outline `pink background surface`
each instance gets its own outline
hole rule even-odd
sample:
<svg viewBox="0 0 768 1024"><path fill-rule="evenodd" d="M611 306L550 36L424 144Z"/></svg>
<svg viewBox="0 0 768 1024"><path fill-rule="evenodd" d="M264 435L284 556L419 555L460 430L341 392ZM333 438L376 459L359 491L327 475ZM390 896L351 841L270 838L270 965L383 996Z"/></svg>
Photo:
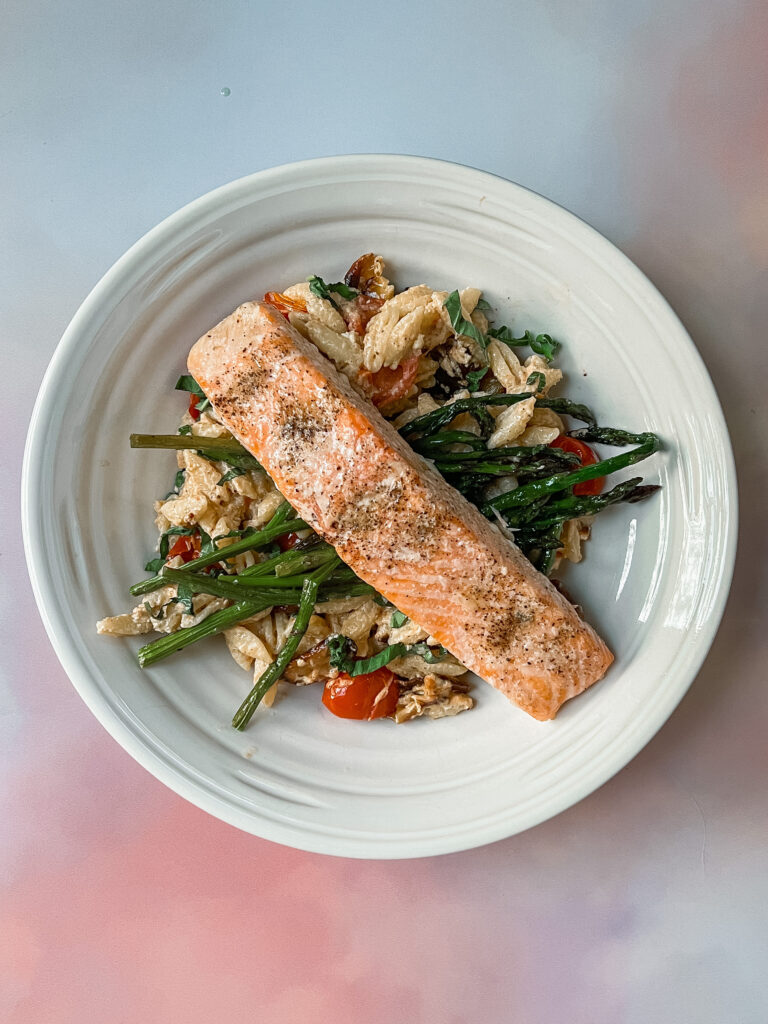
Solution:
<svg viewBox="0 0 768 1024"><path fill-rule="evenodd" d="M123 11L82 2L54 5L11 2L0 39L0 142L2 146L0 309L5 374L0 542L0 1020L13 1024L254 1019L261 1023L446 1022L763 1024L768 1018L765 977L768 886L765 487L768 290L768 7L743 0L523 5L484 2L471 13L460 4L392 4L378 14L351 4L298 4L288 13L264 4L135 3ZM62 672L44 634L27 582L18 523L18 484L24 435L38 383L63 328L93 283L136 237L184 202L233 177L290 160L347 151L417 152L482 166L542 192L589 220L637 261L675 306L709 366L725 410L736 451L743 513L736 576L722 628L699 678L665 728L625 770L580 805L523 835L468 853L400 863L346 861L293 851L237 832L184 802L139 768L96 724Z"/></svg>

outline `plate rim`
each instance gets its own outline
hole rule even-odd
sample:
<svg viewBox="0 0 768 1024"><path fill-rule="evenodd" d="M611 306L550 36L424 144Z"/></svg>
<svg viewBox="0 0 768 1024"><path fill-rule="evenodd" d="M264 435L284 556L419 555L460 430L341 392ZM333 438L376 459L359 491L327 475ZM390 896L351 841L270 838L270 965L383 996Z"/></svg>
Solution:
<svg viewBox="0 0 768 1024"><path fill-rule="evenodd" d="M625 253L587 222L553 200L500 175L455 162L424 156L366 153L317 158L283 164L246 175L212 189L178 209L144 234L106 271L81 303L57 344L43 378L31 415L24 451L21 485L21 515L25 557L35 599L46 633L63 668L82 700L109 734L143 767L184 799L229 824L259 837L311 852L366 859L402 859L456 852L481 846L529 829L573 806L606 783L645 747L668 719L694 681L712 645L724 613L734 571L738 530L738 489L733 450L723 410L707 367L683 324L661 292ZM55 400L56 386L69 354L115 282L128 275L155 246L218 206L224 197L234 199L242 192L256 191L283 177L315 172L326 177L353 170L360 177L381 175L387 165L404 173L441 171L470 183L488 182L556 210L559 218L589 240L592 251L605 254L656 302L657 308L676 329L710 391L709 413L717 415L717 434L722 446L728 532L722 551L718 589L697 644L690 651L679 684L633 734L631 743L579 784L548 800L523 829L501 823L474 829L469 837L457 830L427 839L366 839L323 834L247 812L163 759L116 713L102 695L71 636L58 615L57 600L45 578L45 566L37 554L43 550L35 510L41 482L36 474L36 455L45 437L45 426Z"/></svg>

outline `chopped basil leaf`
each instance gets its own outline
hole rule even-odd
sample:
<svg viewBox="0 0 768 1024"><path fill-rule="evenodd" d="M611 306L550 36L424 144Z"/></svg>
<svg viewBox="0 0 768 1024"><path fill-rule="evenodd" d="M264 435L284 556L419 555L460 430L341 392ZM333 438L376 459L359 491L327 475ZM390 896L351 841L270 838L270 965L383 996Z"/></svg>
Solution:
<svg viewBox="0 0 768 1024"><path fill-rule="evenodd" d="M560 343L556 341L548 334L542 334L534 335L532 331L526 330L521 337L515 337L507 326L503 326L499 328L493 328L488 331L489 336L511 347L527 345L536 353L551 361L560 347Z"/></svg>
<svg viewBox="0 0 768 1024"><path fill-rule="evenodd" d="M201 545L200 556L208 555L218 550L216 545L209 534L199 525L195 529L201 539Z"/></svg>
<svg viewBox="0 0 768 1024"><path fill-rule="evenodd" d="M478 301L475 308L482 311L490 310L492 307L490 303L482 296Z"/></svg>
<svg viewBox="0 0 768 1024"><path fill-rule="evenodd" d="M193 592L190 586L184 582L177 584L177 594L175 599L176 603L181 604L187 614L193 614Z"/></svg>
<svg viewBox="0 0 768 1024"><path fill-rule="evenodd" d="M148 561L145 566L145 571L154 574L159 573L165 563L165 559L161 557L157 557Z"/></svg>
<svg viewBox="0 0 768 1024"><path fill-rule="evenodd" d="M377 654L365 659L355 659L356 646L351 639L338 633L328 637L326 642L329 653L330 665L351 676L363 675L377 670L397 658L412 654L422 657L427 663L434 663L443 659L448 652L443 647L431 648L425 643L418 643L411 645L400 643L390 645Z"/></svg>
<svg viewBox="0 0 768 1024"><path fill-rule="evenodd" d="M259 531L253 527L248 527L241 530L232 530L225 534L217 535L213 540L218 541L224 539L235 537L240 538L244 538L250 536Z"/></svg>
<svg viewBox="0 0 768 1024"><path fill-rule="evenodd" d="M310 286L310 291L317 296L328 301L333 301L330 294L327 284L322 279L314 274L307 279Z"/></svg>
<svg viewBox="0 0 768 1024"><path fill-rule="evenodd" d="M171 538L181 536L192 536L199 535L201 542L201 546L200 555L207 555L212 553L218 549L209 534L201 527L198 525L191 527L175 526L170 528L161 535L159 545L160 554L162 559L160 569L167 558L171 546L170 541Z"/></svg>
<svg viewBox="0 0 768 1024"><path fill-rule="evenodd" d="M546 378L544 374L538 370L529 375L526 381L526 385L532 385L536 387L536 391L537 393L542 391L546 385Z"/></svg>
<svg viewBox="0 0 768 1024"><path fill-rule="evenodd" d="M183 485L186 470L182 468L183 469L179 469L175 476L174 483L174 488L177 492L180 491Z"/></svg>
<svg viewBox="0 0 768 1024"><path fill-rule="evenodd" d="M229 470L216 482L220 486L238 477L247 474L245 469L235 467Z"/></svg>
<svg viewBox="0 0 768 1024"><path fill-rule="evenodd" d="M328 285L322 278L312 275L308 280L310 287L310 291L317 296L329 302L338 310L338 305L331 293L335 292L345 299L349 300L355 298L356 292L345 284L341 282Z"/></svg>
<svg viewBox="0 0 768 1024"><path fill-rule="evenodd" d="M175 526L170 528L161 535L159 543L159 549L163 564L167 557L170 546L170 538L178 536L192 536L196 532L196 528L190 527Z"/></svg>
<svg viewBox="0 0 768 1024"><path fill-rule="evenodd" d="M340 295L347 300L351 300L356 297L357 293L354 289L341 282L337 282L327 286L330 292L334 292Z"/></svg>
<svg viewBox="0 0 768 1024"><path fill-rule="evenodd" d="M209 408L211 403L195 379L190 374L186 374L179 377L174 389L186 392L198 398L195 408L198 412L202 412Z"/></svg>
<svg viewBox="0 0 768 1024"><path fill-rule="evenodd" d="M158 621L164 618L165 610L165 605L160 606L155 612L149 602L144 602L143 605L146 611L150 617Z"/></svg>
<svg viewBox="0 0 768 1024"><path fill-rule="evenodd" d="M459 292L455 289L446 299L443 304L449 316L453 328L456 334L468 337L475 341L485 350L487 344L487 339L483 334L472 322L465 319L462 312Z"/></svg>
<svg viewBox="0 0 768 1024"><path fill-rule="evenodd" d="M396 609L392 614L390 622L391 628L396 629L401 627L409 620L408 616Z"/></svg>
<svg viewBox="0 0 768 1024"><path fill-rule="evenodd" d="M379 593L375 593L373 596L373 601L381 607L386 607L390 605L389 601Z"/></svg>
<svg viewBox="0 0 768 1024"><path fill-rule="evenodd" d="M175 389L195 395L200 399L207 397L197 382L190 374L185 374L180 376L175 385Z"/></svg>
<svg viewBox="0 0 768 1024"><path fill-rule="evenodd" d="M191 435L191 424L186 424L178 427L178 434L183 435Z"/></svg>
<svg viewBox="0 0 768 1024"><path fill-rule="evenodd" d="M552 338L549 334L538 334L530 343L531 349L536 353L542 356L548 361L552 360L560 346L560 343Z"/></svg>
<svg viewBox="0 0 768 1024"><path fill-rule="evenodd" d="M467 387L470 393L473 393L479 390L482 381L489 371L487 367L484 367L479 369L471 371L466 374L466 379Z"/></svg>

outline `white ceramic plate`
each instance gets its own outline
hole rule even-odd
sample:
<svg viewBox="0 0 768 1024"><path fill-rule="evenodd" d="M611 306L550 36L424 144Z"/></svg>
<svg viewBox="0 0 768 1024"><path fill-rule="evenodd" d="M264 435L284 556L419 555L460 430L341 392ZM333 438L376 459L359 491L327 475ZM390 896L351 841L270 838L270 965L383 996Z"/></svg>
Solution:
<svg viewBox="0 0 768 1024"><path fill-rule="evenodd" d="M67 673L94 714L136 759L173 789L209 812L256 835L308 850L359 857L406 857L460 850L507 836L543 821L590 793L631 759L667 719L696 674L721 618L735 555L736 487L728 436L714 390L695 348L663 298L629 260L585 223L540 196L491 175L448 163L399 156L350 156L283 166L234 182L191 203L145 236L107 273L78 311L54 355L33 414L25 459L23 521L30 574L46 628ZM215 638L146 672L137 668L136 641L97 637L94 621L132 606L127 590L155 545L152 500L167 491L176 465L171 454L129 450L130 431L175 431L183 402L172 390L191 343L237 304L315 273L334 281L362 251L382 252L399 287L424 282L446 289L477 284L498 310L498 321L549 332L562 340L567 395L593 405L602 423L659 432L667 449L638 468L647 479L661 481L664 491L645 504L618 507L599 516L585 561L568 576L567 585L617 655L608 677L564 708L552 724L534 722L486 684L476 684L477 709L451 720L365 725L335 719L322 709L317 686L290 691L270 710L262 709L244 735L228 725L250 682Z"/></svg>

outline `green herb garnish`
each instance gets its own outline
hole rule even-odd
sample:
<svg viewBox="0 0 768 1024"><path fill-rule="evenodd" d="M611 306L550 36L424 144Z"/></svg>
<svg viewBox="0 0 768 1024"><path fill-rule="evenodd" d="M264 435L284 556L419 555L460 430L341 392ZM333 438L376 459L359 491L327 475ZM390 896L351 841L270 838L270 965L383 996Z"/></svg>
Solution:
<svg viewBox="0 0 768 1024"><path fill-rule="evenodd" d="M527 329L521 337L515 337L507 326L502 327L489 329L488 336L497 340L511 347L529 346L534 352L545 358L548 362L552 360L560 347L560 343L556 341L548 334L541 334L535 335Z"/></svg>
<svg viewBox="0 0 768 1024"><path fill-rule="evenodd" d="M193 614L193 590L184 582L177 583L177 593L175 599L176 603L180 604L187 614Z"/></svg>
<svg viewBox="0 0 768 1024"><path fill-rule="evenodd" d="M183 391L188 393L197 397L198 401L195 407L197 412L202 412L210 406L210 402L200 386L194 378L188 374L180 376L175 385L175 390Z"/></svg>
<svg viewBox="0 0 768 1024"><path fill-rule="evenodd" d="M443 304L449 316L453 328L457 335L466 336L478 343L483 351L487 346L488 342L484 334L471 321L464 318L461 307L461 300L458 290L454 290L445 300Z"/></svg>
<svg viewBox="0 0 768 1024"><path fill-rule="evenodd" d="M412 654L420 656L426 662L433 663L443 660L448 653L443 647L431 648L425 643L412 644L398 643L386 647L380 652L368 658L360 659L355 658L356 646L351 639L340 634L335 634L327 638L326 642L331 666L351 676L367 674L385 666L394 659Z"/></svg>
<svg viewBox="0 0 768 1024"><path fill-rule="evenodd" d="M244 729L264 696L274 683L280 678L288 664L295 655L300 642L308 627L317 599L320 583L329 576L335 566L333 561L304 578L298 611L291 629L277 657L259 678L233 718L232 725L239 730Z"/></svg>
<svg viewBox="0 0 768 1024"><path fill-rule="evenodd" d="M238 477L246 475L247 470L240 468L234 467L229 470L217 481L217 485L221 486Z"/></svg>
<svg viewBox="0 0 768 1024"><path fill-rule="evenodd" d="M467 388L472 394L480 389L483 380L489 371L488 367L482 367L482 368L471 371L466 374L466 380Z"/></svg>
<svg viewBox="0 0 768 1024"><path fill-rule="evenodd" d="M339 308L337 303L334 299L332 293L336 293L346 300L350 300L356 298L357 292L342 282L328 284L321 278L313 274L308 280L311 292L320 298L329 302L338 310Z"/></svg>
<svg viewBox="0 0 768 1024"><path fill-rule="evenodd" d="M390 621L390 625L392 629L397 629L402 627L409 620L408 616L398 610L395 610L392 615Z"/></svg>

